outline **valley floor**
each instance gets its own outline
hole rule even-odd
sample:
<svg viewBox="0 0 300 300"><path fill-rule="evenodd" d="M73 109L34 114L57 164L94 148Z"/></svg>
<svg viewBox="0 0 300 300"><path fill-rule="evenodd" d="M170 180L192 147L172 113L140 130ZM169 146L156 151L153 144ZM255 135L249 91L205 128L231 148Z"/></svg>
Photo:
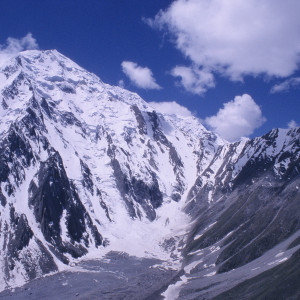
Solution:
<svg viewBox="0 0 300 300"><path fill-rule="evenodd" d="M105 257L100 260L90 260L81 262L70 271L66 271L34 280L24 286L11 290L6 290L0 293L0 299L20 300L23 299L33 300L48 299L64 300L73 299L112 299L116 300L121 299L151 299L159 299L154 294L170 282L175 275L177 271L163 267L161 261L157 259L145 258L137 258L121 252L109 252Z"/></svg>

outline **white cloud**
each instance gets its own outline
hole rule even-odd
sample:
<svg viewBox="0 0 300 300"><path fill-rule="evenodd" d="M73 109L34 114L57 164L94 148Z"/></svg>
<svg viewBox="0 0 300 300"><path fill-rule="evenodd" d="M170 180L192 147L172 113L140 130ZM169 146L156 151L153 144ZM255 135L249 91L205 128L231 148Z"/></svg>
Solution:
<svg viewBox="0 0 300 300"><path fill-rule="evenodd" d="M189 117L193 115L187 108L181 105L174 101L169 101L171 102L149 102L149 106L150 105L156 110L159 112L171 115L173 114L178 115L184 117Z"/></svg>
<svg viewBox="0 0 300 300"><path fill-rule="evenodd" d="M121 65L122 67L123 72L127 75L133 84L140 88L147 89L161 89L161 88L156 82L150 69L146 67L142 67L137 64L138 63L127 61L123 61Z"/></svg>
<svg viewBox="0 0 300 300"><path fill-rule="evenodd" d="M122 88L124 88L125 85L124 80L119 80L118 82L118 86Z"/></svg>
<svg viewBox="0 0 300 300"><path fill-rule="evenodd" d="M244 94L245 95L235 97L234 100L224 103L224 107L220 109L216 115L209 117L205 119L205 123L209 126L210 129L217 133L224 138L229 141L235 141L239 139L244 136L248 136L253 133L255 129L261 126L266 120L262 115L262 112L260 108L255 102L250 95Z"/></svg>
<svg viewBox="0 0 300 300"><path fill-rule="evenodd" d="M194 68L182 66L177 66L171 70L171 74L175 77L179 77L181 79L180 80L179 84L184 87L187 91L192 92L190 93L201 95L206 92L207 89L215 86L214 82L214 78L213 74L207 71L204 71L197 68Z"/></svg>
<svg viewBox="0 0 300 300"><path fill-rule="evenodd" d="M246 75L252 75L265 74L269 76L285 77L290 75L298 68L300 60L300 20L299 16L300 6L300 0L290 0L286 1L278 0L199 0L176 0L165 10L159 12L153 20L148 20L148 24L171 33L176 47L195 64L202 68L211 70L234 80L240 80Z"/></svg>
<svg viewBox="0 0 300 300"><path fill-rule="evenodd" d="M294 128L300 126L293 120L292 120L287 124L288 126L288 128Z"/></svg>
<svg viewBox="0 0 300 300"><path fill-rule="evenodd" d="M291 78L273 86L270 91L272 93L285 92L291 89L292 88L296 88L294 87L300 86L300 77L293 77L295 78Z"/></svg>
<svg viewBox="0 0 300 300"><path fill-rule="evenodd" d="M36 39L34 39L31 33L28 33L27 35L20 39L9 37L4 45L0 45L0 64L11 57L12 57L22 51L26 50L37 49L38 47L38 43L37 45Z"/></svg>

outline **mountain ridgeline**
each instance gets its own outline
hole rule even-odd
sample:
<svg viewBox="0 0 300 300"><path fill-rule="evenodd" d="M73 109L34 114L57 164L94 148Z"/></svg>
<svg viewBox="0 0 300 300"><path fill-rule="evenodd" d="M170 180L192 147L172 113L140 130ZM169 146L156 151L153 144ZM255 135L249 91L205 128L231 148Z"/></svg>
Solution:
<svg viewBox="0 0 300 300"><path fill-rule="evenodd" d="M183 299L266 299L274 294L283 299L296 299L300 296L299 271L292 262L299 256L300 240L300 128L275 129L261 137L229 143L204 127L197 118L168 115L156 111L136 94L115 86L110 86L54 50L46 51L31 50L23 52L7 61L0 69L0 283L1 290L16 286L43 275L63 270L82 258L99 257L108 249L139 256L129 246L135 244L150 255L179 264L177 277L169 284L164 283L161 293L167 297ZM279 281L271 274L286 274L290 281ZM267 282L265 289L257 288L259 281ZM148 242L143 241L146 235Z"/></svg>

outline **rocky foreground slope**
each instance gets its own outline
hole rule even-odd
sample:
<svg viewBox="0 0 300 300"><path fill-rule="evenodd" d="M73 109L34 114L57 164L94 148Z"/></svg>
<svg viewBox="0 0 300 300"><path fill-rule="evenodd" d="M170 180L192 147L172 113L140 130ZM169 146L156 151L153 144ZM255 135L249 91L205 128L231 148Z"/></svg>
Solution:
<svg viewBox="0 0 300 300"><path fill-rule="evenodd" d="M203 127L197 118L162 114L151 107L137 95L126 90L105 84L99 79L56 51L24 51L7 61L0 69L0 239L0 289L21 284L31 279L62 270L82 258L98 258L111 250L122 251L135 256L157 258L166 261L165 268L176 268L179 272L170 284L162 283L162 289L158 292L171 299L210 299L231 289L226 295L237 295L258 284L258 275L269 282L270 293L274 291L272 272L289 272L300 245L300 151L300 128L288 129L275 129L262 137L229 143ZM283 285L292 297L299 294L299 285ZM254 293L248 292L249 297L260 298ZM300 274L292 273L292 281Z"/></svg>

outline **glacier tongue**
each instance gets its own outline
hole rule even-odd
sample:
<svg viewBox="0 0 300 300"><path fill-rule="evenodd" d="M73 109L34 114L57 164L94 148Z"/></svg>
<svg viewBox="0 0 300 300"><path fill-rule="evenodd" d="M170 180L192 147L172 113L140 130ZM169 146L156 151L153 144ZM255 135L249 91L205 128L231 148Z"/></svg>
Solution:
<svg viewBox="0 0 300 300"><path fill-rule="evenodd" d="M0 226L1 288L21 284L30 279L63 269L69 264L81 258L99 258L109 251L123 251L135 256L160 258L165 261L168 267L180 268L183 251L197 252L196 243L190 240L202 240L203 229L214 223L220 212L230 204L229 195L242 185L248 186L253 181L259 180L265 174L278 179L293 178L299 173L299 128L288 130L275 129L263 137L230 143L209 131L194 117L183 117L163 114L155 110L135 93L103 83L97 76L88 72L55 50L42 51L33 50L23 52L8 61L0 69L0 204L1 219Z"/></svg>

